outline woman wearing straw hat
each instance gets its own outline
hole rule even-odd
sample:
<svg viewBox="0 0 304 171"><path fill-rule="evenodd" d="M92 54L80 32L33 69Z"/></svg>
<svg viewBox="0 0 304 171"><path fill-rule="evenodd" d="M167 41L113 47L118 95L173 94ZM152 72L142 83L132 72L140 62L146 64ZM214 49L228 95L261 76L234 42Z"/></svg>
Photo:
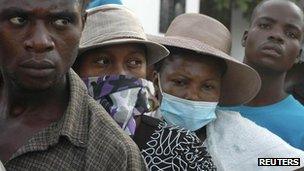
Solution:
<svg viewBox="0 0 304 171"><path fill-rule="evenodd" d="M112 4L98 7L88 10L87 22L83 32L80 44L80 52L73 67L87 85L89 92L107 111L122 129L130 135L134 135L137 123L133 117L153 110L157 105L157 101L154 96L154 90L153 83L146 80L146 67L157 62L169 54L168 50L160 44L148 41L141 25L137 17L128 9L121 5L116 5Z"/></svg>
<svg viewBox="0 0 304 171"><path fill-rule="evenodd" d="M139 146L150 170L229 170L291 170L299 167L258 167L258 158L269 157L304 157L303 152L292 147L278 137L267 130L242 117L239 113L220 110L217 106L228 106L246 103L252 99L260 89L261 82L257 72L250 67L229 56L231 42L230 33L226 27L216 20L207 16L199 14L183 14L173 20L164 37L150 36L148 39L166 46L170 51L170 55L157 64L154 83L158 91L158 97L162 100L158 112L153 116L166 121L159 125L155 124L150 137L146 143L138 143L138 134L135 135L135 141ZM141 125L148 124L152 125L152 119L146 118Z"/></svg>

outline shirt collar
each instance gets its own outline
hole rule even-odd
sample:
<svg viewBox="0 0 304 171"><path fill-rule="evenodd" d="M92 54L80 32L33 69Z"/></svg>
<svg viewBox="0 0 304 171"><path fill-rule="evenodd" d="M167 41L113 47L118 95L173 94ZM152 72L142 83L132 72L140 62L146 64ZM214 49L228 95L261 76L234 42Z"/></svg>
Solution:
<svg viewBox="0 0 304 171"><path fill-rule="evenodd" d="M75 72L71 69L70 70L68 76L70 92L70 97L68 106L66 111L61 121L61 128L59 134L60 136L64 136L66 137L76 146L84 147L86 145L88 138L88 123L89 117L88 115L87 90L83 82Z"/></svg>
<svg viewBox="0 0 304 171"><path fill-rule="evenodd" d="M66 111L60 120L51 124L50 126L39 132L35 134L28 140L26 144L17 150L13 155L10 160L25 153L32 151L39 151L46 150L50 146L54 145L58 143L60 138L63 137L67 138L73 145L80 147L85 147L87 143L88 139L88 119L89 121L88 102L87 104L88 97L87 90L84 84L77 74L71 69L67 75L68 84L70 93L69 102Z"/></svg>

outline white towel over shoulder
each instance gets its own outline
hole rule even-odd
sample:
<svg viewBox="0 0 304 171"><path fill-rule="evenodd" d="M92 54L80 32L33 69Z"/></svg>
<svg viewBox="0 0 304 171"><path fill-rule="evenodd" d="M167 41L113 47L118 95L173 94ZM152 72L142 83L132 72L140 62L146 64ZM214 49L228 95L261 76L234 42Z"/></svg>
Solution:
<svg viewBox="0 0 304 171"><path fill-rule="evenodd" d="M257 125L253 122L241 116L238 112L226 111L217 110L217 120L207 125L207 138L206 145L219 171L223 170L226 171L252 171L261 170L265 171L274 170L293 170L304 166L303 164L304 160L304 152L291 146L280 138L264 128ZM301 162L301 166L288 167L258 166L258 158L300 158Z"/></svg>

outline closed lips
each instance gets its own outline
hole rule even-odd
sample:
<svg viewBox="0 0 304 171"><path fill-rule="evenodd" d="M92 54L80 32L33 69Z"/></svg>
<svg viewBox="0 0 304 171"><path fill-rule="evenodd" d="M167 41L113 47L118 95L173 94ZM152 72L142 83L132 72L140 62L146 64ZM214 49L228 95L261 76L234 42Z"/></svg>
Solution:
<svg viewBox="0 0 304 171"><path fill-rule="evenodd" d="M268 44L264 45L262 49L265 50L272 50L279 54L282 54L282 49L279 45L273 44Z"/></svg>
<svg viewBox="0 0 304 171"><path fill-rule="evenodd" d="M22 63L20 66L25 68L38 69L51 69L55 67L54 64L48 61L38 61L30 60L32 61L27 61Z"/></svg>

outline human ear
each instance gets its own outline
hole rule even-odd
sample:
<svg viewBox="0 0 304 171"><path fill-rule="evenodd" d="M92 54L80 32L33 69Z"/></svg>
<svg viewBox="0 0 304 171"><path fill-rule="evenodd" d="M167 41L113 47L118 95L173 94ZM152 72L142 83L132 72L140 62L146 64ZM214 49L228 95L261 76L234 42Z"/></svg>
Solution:
<svg viewBox="0 0 304 171"><path fill-rule="evenodd" d="M301 48L297 57L296 58L296 63L300 62L301 56L302 54L302 50L304 49Z"/></svg>
<svg viewBox="0 0 304 171"><path fill-rule="evenodd" d="M246 30L243 35L241 44L244 48L245 47L247 38L248 36L248 30Z"/></svg>

